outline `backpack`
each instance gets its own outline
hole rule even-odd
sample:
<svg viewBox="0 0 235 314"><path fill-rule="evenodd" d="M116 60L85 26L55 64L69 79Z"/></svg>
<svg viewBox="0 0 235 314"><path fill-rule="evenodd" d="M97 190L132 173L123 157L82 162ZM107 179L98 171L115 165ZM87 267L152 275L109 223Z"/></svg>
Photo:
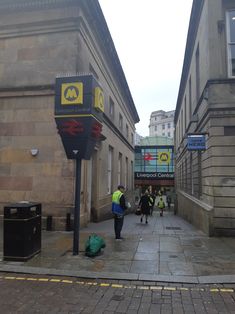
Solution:
<svg viewBox="0 0 235 314"><path fill-rule="evenodd" d="M106 245L104 239L101 237L95 234L91 235L91 237L90 235L85 244L85 255L89 257L93 257L97 255L98 255L102 248L105 248Z"/></svg>

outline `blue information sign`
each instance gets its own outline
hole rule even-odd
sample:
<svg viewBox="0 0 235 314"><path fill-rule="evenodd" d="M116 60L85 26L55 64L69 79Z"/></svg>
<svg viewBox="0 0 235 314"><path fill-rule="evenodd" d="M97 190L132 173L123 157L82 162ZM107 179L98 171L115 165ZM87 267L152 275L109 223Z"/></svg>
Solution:
<svg viewBox="0 0 235 314"><path fill-rule="evenodd" d="M206 148L206 139L205 134L191 134L187 136L187 149L193 151L201 150L205 150Z"/></svg>

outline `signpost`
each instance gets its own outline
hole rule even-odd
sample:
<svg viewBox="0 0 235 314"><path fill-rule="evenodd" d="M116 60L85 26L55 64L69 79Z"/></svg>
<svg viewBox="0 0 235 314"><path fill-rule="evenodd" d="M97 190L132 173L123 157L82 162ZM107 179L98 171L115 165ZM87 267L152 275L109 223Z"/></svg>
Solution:
<svg viewBox="0 0 235 314"><path fill-rule="evenodd" d="M60 136L68 159L76 159L76 174L75 195L74 226L73 255L79 255L79 239L80 217L80 201L81 179L81 165L82 159L90 160L96 143L101 137L103 115L104 109L104 97L103 92L99 84L91 74L86 75L57 78L55 88L55 119L58 131Z"/></svg>

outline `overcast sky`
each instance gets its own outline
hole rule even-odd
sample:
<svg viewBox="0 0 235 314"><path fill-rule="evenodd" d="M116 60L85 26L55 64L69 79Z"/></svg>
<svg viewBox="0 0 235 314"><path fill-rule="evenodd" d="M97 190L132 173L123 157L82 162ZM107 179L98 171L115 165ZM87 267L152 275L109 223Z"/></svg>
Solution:
<svg viewBox="0 0 235 314"><path fill-rule="evenodd" d="M99 0L103 12L116 48L121 63L137 110L141 121L136 125L136 129L139 134L143 136L149 136L149 121L151 112L158 110L163 110L167 111L175 109L180 81L190 15L193 0L164 1L160 0Z"/></svg>

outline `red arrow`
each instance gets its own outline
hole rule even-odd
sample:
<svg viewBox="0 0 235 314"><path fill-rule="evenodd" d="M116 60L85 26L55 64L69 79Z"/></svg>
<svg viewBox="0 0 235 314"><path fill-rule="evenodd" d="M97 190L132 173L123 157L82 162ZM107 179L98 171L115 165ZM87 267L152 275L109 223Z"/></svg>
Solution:
<svg viewBox="0 0 235 314"><path fill-rule="evenodd" d="M74 120L70 120L61 124L60 128L59 129L59 133L64 133L72 136L76 136L78 133L82 133L84 131L83 124L81 122Z"/></svg>
<svg viewBox="0 0 235 314"><path fill-rule="evenodd" d="M144 156L144 160L147 161L153 160L153 156L149 153L146 153Z"/></svg>

